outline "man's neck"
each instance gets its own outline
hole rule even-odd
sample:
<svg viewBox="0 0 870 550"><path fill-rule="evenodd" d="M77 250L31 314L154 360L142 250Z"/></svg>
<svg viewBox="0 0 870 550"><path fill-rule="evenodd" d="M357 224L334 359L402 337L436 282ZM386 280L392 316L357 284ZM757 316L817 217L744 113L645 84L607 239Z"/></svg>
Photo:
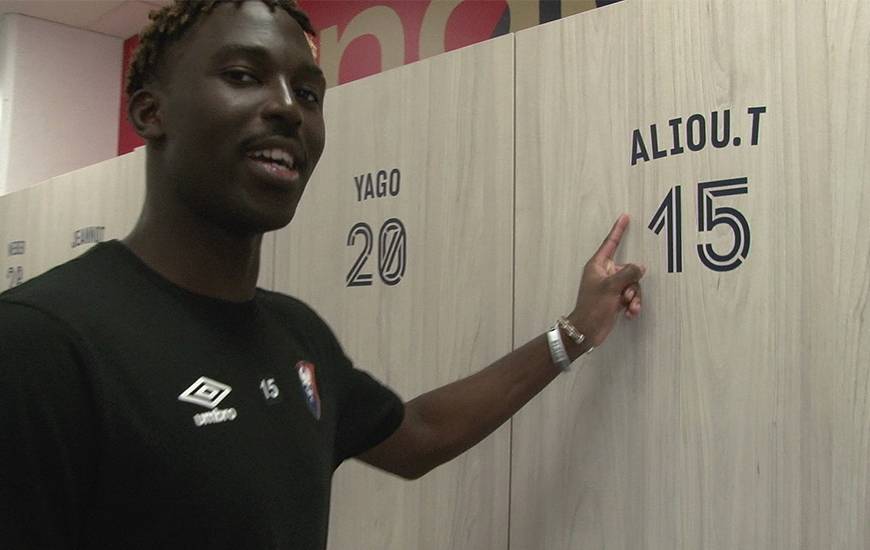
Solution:
<svg viewBox="0 0 870 550"><path fill-rule="evenodd" d="M254 297L258 277L262 234L246 237L234 236L215 228L193 223L180 227L176 224L161 223L145 210L133 231L123 241L129 249L150 267L173 283L194 293L235 302L245 302Z"/></svg>

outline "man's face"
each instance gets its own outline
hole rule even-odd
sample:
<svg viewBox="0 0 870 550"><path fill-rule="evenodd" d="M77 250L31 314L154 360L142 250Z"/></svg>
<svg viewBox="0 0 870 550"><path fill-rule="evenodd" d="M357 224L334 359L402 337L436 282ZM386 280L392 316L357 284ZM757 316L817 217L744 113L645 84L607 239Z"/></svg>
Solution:
<svg viewBox="0 0 870 550"><path fill-rule="evenodd" d="M261 1L248 1L237 7L231 3L221 4L195 24L179 42L168 49L159 81L164 136L159 145L163 170L176 195L192 213L238 235L249 235L283 227L292 219L307 182L324 148L324 127L322 105L325 89L324 77L314 61L306 38L299 24L280 8L273 12Z"/></svg>

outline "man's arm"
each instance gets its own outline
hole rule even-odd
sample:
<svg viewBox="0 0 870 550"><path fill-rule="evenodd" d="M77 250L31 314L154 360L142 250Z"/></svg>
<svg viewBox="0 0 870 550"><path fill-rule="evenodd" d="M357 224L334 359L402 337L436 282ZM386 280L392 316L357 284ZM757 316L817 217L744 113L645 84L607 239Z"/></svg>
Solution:
<svg viewBox="0 0 870 550"><path fill-rule="evenodd" d="M31 307L0 301L0 466L0 530L3 548L75 548L80 546L83 526L82 515L86 510L86 496L96 476L94 413L89 391L81 369L82 361L71 335L61 323Z"/></svg>
<svg viewBox="0 0 870 550"><path fill-rule="evenodd" d="M396 432L379 445L362 454L358 458L376 467L409 479L415 479L469 449L495 430L552 381L560 372L553 364L545 334L541 335L476 374L421 395L406 404L404 420ZM568 318L586 338L580 347L563 334L562 339L572 361L592 346L598 347L612 331L619 313L624 310L627 318L634 318L640 313L641 301L639 282L645 272L643 268L632 264L620 265L613 262L613 256L629 223L628 217L623 215L617 221L599 249L585 266L575 307Z"/></svg>

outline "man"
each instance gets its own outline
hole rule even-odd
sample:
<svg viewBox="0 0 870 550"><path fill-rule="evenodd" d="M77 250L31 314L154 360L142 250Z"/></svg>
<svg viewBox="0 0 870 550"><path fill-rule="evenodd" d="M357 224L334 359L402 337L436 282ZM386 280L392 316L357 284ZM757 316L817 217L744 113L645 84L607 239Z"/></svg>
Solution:
<svg viewBox="0 0 870 550"><path fill-rule="evenodd" d="M534 340L476 374L403 404L392 392L352 366L328 328L307 306L292 298L256 289L261 235L289 223L325 144L322 105L326 83L311 54L309 21L291 1L180 3L163 9L143 37L128 86L130 119L147 144L147 192L141 218L126 240L97 245L85 255L3 295L0 304L0 528L11 547L82 548L325 548L330 484L335 467L350 456L405 478L416 478L465 451L497 428L560 373L560 367L605 340L621 311L631 318L640 313L640 266L615 264L612 258L629 220L621 216L584 272L575 308L560 327Z"/></svg>

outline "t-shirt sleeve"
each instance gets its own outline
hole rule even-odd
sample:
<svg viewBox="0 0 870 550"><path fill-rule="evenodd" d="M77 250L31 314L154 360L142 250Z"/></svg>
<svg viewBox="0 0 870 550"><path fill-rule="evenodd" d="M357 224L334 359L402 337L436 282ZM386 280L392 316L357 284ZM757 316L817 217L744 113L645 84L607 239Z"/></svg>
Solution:
<svg viewBox="0 0 870 550"><path fill-rule="evenodd" d="M304 326L310 343L328 357L328 362L336 367L335 377L339 390L337 421L335 437L335 466L379 444L395 432L404 418L404 403L394 392L367 373L354 367L352 362L346 355L330 327L307 304L292 298L298 315L305 320Z"/></svg>
<svg viewBox="0 0 870 550"><path fill-rule="evenodd" d="M91 486L95 469L95 436L93 402L82 374L82 358L74 337L64 324L31 307L0 301L0 466L0 530L4 544L12 548L70 548L79 546L82 528L85 494Z"/></svg>
<svg viewBox="0 0 870 550"><path fill-rule="evenodd" d="M339 417L336 436L336 456L339 463L344 460L355 456L377 445L389 437L400 425L404 417L404 404L394 392L376 380L366 372L350 367L346 373L347 386Z"/></svg>

